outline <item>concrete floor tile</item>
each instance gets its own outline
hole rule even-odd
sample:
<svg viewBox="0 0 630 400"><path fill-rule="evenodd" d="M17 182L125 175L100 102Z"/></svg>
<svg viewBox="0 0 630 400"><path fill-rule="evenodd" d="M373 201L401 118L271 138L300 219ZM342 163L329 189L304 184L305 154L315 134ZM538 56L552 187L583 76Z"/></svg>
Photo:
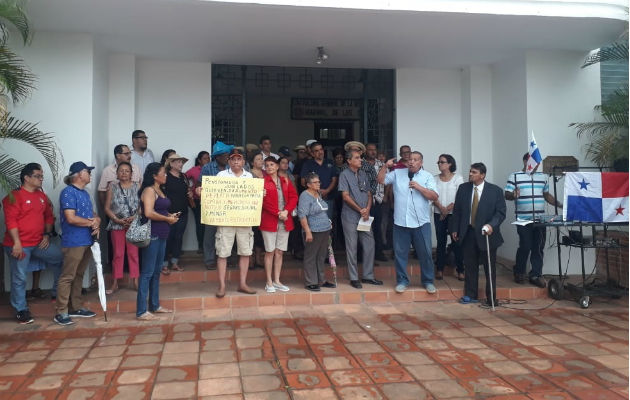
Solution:
<svg viewBox="0 0 630 400"><path fill-rule="evenodd" d="M116 380L116 384L117 383L121 385L132 384L139 384L147 382L153 374L154 370L145 368L143 369L139 369L123 370Z"/></svg>
<svg viewBox="0 0 630 400"><path fill-rule="evenodd" d="M455 380L435 380L423 382L423 386L433 395L437 398L448 398L463 397L461 398L469 397L469 392Z"/></svg>
<svg viewBox="0 0 630 400"><path fill-rule="evenodd" d="M372 400L382 400L383 397L376 387L372 386L352 386L350 387L345 387L337 389L340 399L345 400L359 399Z"/></svg>
<svg viewBox="0 0 630 400"><path fill-rule="evenodd" d="M200 353L200 364L213 364L220 363L233 362L237 361L236 353L232 350L217 350L219 351L205 352Z"/></svg>
<svg viewBox="0 0 630 400"><path fill-rule="evenodd" d="M372 381L368 375L363 370L359 369L352 370L342 370L332 371L326 372L331 382L334 386L363 385L368 385L372 384Z"/></svg>
<svg viewBox="0 0 630 400"><path fill-rule="evenodd" d="M213 396L233 394L242 393L241 379L237 377L230 377L226 378L221 378L201 380L198 381L198 396Z"/></svg>
<svg viewBox="0 0 630 400"><path fill-rule="evenodd" d="M61 360L75 360L84 358L90 348L82 347L78 347L76 348L61 348L54 351L48 356L48 360L54 361Z"/></svg>
<svg viewBox="0 0 630 400"><path fill-rule="evenodd" d="M154 387L152 394L152 398L157 400L166 399L194 398L196 393L196 382L168 382L166 383L157 383Z"/></svg>
<svg viewBox="0 0 630 400"><path fill-rule="evenodd" d="M122 356L117 357L107 357L91 359L85 359L79 366L76 372L86 372L109 371L116 370L120 364L122 360Z"/></svg>
<svg viewBox="0 0 630 400"><path fill-rule="evenodd" d="M392 383L380 385L381 392L383 392L387 399L404 400L421 400L428 399L429 395L427 391L422 387L416 383L408 382L410 383Z"/></svg>
<svg viewBox="0 0 630 400"><path fill-rule="evenodd" d="M598 356L591 356L590 359L598 362L603 365L607 368L613 369L617 369L628 368L629 359L628 359L618 355L602 355Z"/></svg>
<svg viewBox="0 0 630 400"><path fill-rule="evenodd" d="M63 348L84 347L91 347L96 342L97 338L69 338L71 339L66 339L61 342L59 346L59 348Z"/></svg>
<svg viewBox="0 0 630 400"><path fill-rule="evenodd" d="M135 336L132 341L132 344L136 345L140 344L153 343L161 343L165 341L166 335L162 333L158 333L154 334L142 334Z"/></svg>
<svg viewBox="0 0 630 400"><path fill-rule="evenodd" d="M241 376L260 375L265 375L274 374L278 371L272 362L268 361L245 361L239 363L240 371Z"/></svg>
<svg viewBox="0 0 630 400"><path fill-rule="evenodd" d="M148 367L157 366L159 359L157 356L153 355L143 356L145 355L139 355L137 356L129 356L124 359L121 364L121 368L129 368Z"/></svg>
<svg viewBox="0 0 630 400"><path fill-rule="evenodd" d="M105 357L122 356L125 352L127 348L127 345L115 345L113 346L106 346L94 347L88 354L88 358L98 358Z"/></svg>
<svg viewBox="0 0 630 400"><path fill-rule="evenodd" d="M410 351L408 352L392 352L391 354L400 364L405 366L410 365L420 365L431 364L435 362L422 352L416 351Z"/></svg>
<svg viewBox="0 0 630 400"><path fill-rule="evenodd" d="M532 372L517 362L513 361L495 361L493 362L486 362L482 365L489 370L501 376L506 375L522 375L527 374Z"/></svg>
<svg viewBox="0 0 630 400"><path fill-rule="evenodd" d="M241 380L242 380L243 393L259 392L263 392L281 389L283 387L283 383L280 378L276 375L254 375L252 376L243 376Z"/></svg>
<svg viewBox="0 0 630 400"><path fill-rule="evenodd" d="M4 365L0 366L0 377L15 376L19 376L28 374L32 370L34 369L37 363L35 362L25 362L23 363L13 363L8 366Z"/></svg>
<svg viewBox="0 0 630 400"><path fill-rule="evenodd" d="M245 393L244 394L244 399L247 400L290 400L289 394L285 391L267 391L269 392Z"/></svg>
<svg viewBox="0 0 630 400"><path fill-rule="evenodd" d="M232 377L236 377L240 376L239 364L235 362L234 363L212 364L199 365L199 378L200 380L216 378Z"/></svg>
<svg viewBox="0 0 630 400"><path fill-rule="evenodd" d="M140 344L130 345L127 349L127 355L151 355L161 353L163 349L163 343L149 343L147 344Z"/></svg>
<svg viewBox="0 0 630 400"><path fill-rule="evenodd" d="M405 365L405 369L418 381L422 382L430 380L439 380L450 379L451 377L441 366L435 365Z"/></svg>
<svg viewBox="0 0 630 400"><path fill-rule="evenodd" d="M48 354L49 354L50 350L35 350L33 351L22 351L14 353L12 356L6 359L6 363L24 362L33 361L40 361L45 359Z"/></svg>
<svg viewBox="0 0 630 400"><path fill-rule="evenodd" d="M164 346L163 353L164 354L186 353L199 352L200 344L198 341L185 341L183 342L166 342Z"/></svg>
<svg viewBox="0 0 630 400"><path fill-rule="evenodd" d="M199 365L199 353L177 353L175 354L163 354L160 363L161 367L181 366L188 365Z"/></svg>
<svg viewBox="0 0 630 400"><path fill-rule="evenodd" d="M326 388L322 389L314 389L296 390L292 390L293 398L295 400L335 400L339 399L335 393L331 388Z"/></svg>

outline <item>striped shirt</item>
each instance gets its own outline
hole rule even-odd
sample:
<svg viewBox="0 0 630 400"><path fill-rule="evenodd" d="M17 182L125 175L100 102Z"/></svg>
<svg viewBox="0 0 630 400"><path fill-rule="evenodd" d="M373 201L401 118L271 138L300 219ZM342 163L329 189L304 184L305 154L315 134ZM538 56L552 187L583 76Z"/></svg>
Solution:
<svg viewBox="0 0 630 400"><path fill-rule="evenodd" d="M532 220L532 210L535 215L541 215L545 213L545 200L543 194L549 192L548 179L544 173L537 172L531 175L526 174L525 172L520 171L511 174L508 178L508 180L504 190L508 192L513 192L517 187L520 191L519 196L515 201L516 205L516 212L517 218L521 219Z"/></svg>

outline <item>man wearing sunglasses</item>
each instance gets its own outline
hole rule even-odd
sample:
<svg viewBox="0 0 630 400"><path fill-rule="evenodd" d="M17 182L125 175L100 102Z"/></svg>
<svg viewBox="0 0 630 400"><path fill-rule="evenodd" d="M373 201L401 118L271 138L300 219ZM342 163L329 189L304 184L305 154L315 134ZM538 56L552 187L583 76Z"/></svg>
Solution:
<svg viewBox="0 0 630 400"><path fill-rule="evenodd" d="M2 200L5 218L6 230L3 246L8 257L11 274L11 304L16 311L16 318L20 324L29 324L34 321L30 313L26 299L26 276L29 264L32 260L37 259L43 261L47 267L54 267L56 277L63 261L63 255L58 245L50 242L50 237L53 233L54 217L50 201L42 190L42 184L44 177L41 165L36 163L29 163L24 166L20 174L21 185L19 189L12 191L13 198L7 196Z"/></svg>

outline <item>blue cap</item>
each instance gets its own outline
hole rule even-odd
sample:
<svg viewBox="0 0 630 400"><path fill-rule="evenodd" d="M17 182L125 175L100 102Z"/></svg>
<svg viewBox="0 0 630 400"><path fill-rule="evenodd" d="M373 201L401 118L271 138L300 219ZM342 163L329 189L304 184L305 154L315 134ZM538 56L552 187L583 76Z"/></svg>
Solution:
<svg viewBox="0 0 630 400"><path fill-rule="evenodd" d="M212 152L212 156L213 158L219 155L229 153L235 147L232 145L227 145L220 141L218 141L213 145Z"/></svg>
<svg viewBox="0 0 630 400"><path fill-rule="evenodd" d="M92 166L87 166L84 162L80 161L73 163L70 167L69 171L69 175L71 175L79 172L85 169L89 171L93 170L96 167Z"/></svg>

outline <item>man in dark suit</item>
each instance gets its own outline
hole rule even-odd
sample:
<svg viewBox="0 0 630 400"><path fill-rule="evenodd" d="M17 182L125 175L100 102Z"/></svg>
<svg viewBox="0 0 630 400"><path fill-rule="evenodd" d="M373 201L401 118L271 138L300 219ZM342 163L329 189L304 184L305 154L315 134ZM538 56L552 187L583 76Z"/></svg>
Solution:
<svg viewBox="0 0 630 400"><path fill-rule="evenodd" d="M460 185L456 195L450 229L453 240L461 243L463 251L465 268L465 282L464 295L459 301L463 303L477 302L478 296L478 284L479 264L483 262L486 278L486 302L490 305L490 299L493 298L496 306L496 256L497 248L504 242L500 232L500 226L506 215L506 205L502 188L485 181L487 169L483 163L475 163L470 166L469 177L469 182ZM489 267L485 234L489 238L490 257L491 264ZM488 283L488 273L490 269L491 271L493 293L490 292L490 287Z"/></svg>

